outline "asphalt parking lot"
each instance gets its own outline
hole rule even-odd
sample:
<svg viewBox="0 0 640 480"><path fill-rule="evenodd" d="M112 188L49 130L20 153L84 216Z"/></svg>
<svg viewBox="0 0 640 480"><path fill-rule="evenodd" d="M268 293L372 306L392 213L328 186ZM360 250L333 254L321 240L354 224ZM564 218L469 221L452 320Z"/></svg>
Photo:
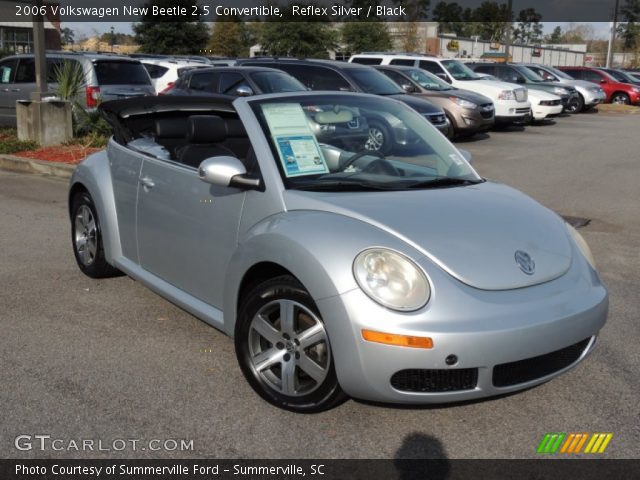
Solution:
<svg viewBox="0 0 640 480"><path fill-rule="evenodd" d="M0 407L0 456L7 458L66 457L181 458L386 458L390 457L507 458L536 457L535 450L545 432L612 432L614 436L604 456L611 458L638 458L640 454L640 384L639 313L640 309L640 115L607 115L600 113L559 118L556 125L533 126L520 130L490 132L487 137L457 144L473 153L474 164L483 176L515 186L561 214L592 219L581 231L593 250L601 276L610 289L610 316L595 353L576 369L542 386L511 396L466 404L424 408L400 408L350 401L329 412L306 417L279 410L262 401L247 385L237 365L231 340L127 277L96 281L83 276L76 266L71 249L66 203L66 181L0 172ZM16 450L13 439L20 434L43 434L64 440L99 439L111 447L113 439L193 439L193 451L132 451Z"/></svg>

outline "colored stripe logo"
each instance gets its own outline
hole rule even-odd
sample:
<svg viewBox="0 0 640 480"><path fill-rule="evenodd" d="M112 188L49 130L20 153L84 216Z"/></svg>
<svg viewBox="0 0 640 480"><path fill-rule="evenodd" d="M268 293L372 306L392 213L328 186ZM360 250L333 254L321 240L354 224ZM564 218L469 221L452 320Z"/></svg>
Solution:
<svg viewBox="0 0 640 480"><path fill-rule="evenodd" d="M592 454L600 454L604 453L610 442L613 437L613 433L563 433L554 432L545 434L537 449L537 454L577 454L581 453Z"/></svg>

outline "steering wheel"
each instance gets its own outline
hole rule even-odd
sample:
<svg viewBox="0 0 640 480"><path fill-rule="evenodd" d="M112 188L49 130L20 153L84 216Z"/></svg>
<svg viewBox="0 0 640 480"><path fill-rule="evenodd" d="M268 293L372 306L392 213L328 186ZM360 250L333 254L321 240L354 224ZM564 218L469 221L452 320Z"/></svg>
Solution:
<svg viewBox="0 0 640 480"><path fill-rule="evenodd" d="M397 169L393 166L385 159L376 159L367 165L362 171L366 173L378 173L378 172L393 176L398 176L400 175Z"/></svg>
<svg viewBox="0 0 640 480"><path fill-rule="evenodd" d="M359 159L365 156L369 155L378 157L378 160L376 162L384 160L385 156L381 152L373 150L365 150L360 151L356 153L347 160L341 167L342 171L346 170L348 168L352 165Z"/></svg>

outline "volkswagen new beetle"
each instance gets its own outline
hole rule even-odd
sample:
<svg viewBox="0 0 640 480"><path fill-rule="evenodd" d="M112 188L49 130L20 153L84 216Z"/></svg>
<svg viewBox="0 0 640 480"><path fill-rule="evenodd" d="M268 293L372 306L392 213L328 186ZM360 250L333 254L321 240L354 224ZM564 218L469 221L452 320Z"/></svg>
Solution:
<svg viewBox="0 0 640 480"><path fill-rule="evenodd" d="M227 97L153 97L107 102L100 108L115 130L106 150L88 157L74 171L69 196L73 249L81 271L93 278L125 273L233 338L242 374L259 395L274 405L301 413L329 409L350 396L377 402L417 404L459 401L508 393L543 383L575 366L591 352L607 317L608 293L597 275L589 248L579 234L555 214L517 190L480 178L462 153L420 115L398 101L356 93L299 92L232 99ZM383 117L401 134L390 152L370 151L365 123Z"/></svg>

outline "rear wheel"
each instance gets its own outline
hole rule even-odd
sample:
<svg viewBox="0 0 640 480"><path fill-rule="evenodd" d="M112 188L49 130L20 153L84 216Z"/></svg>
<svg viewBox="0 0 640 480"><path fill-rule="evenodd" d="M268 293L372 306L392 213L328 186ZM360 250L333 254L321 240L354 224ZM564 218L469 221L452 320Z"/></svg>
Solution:
<svg viewBox="0 0 640 480"><path fill-rule="evenodd" d="M328 335L323 321L310 295L295 278L285 275L260 283L245 296L240 307L235 334L236 354L244 376L255 391L267 401L281 408L301 413L313 413L333 408L347 399L337 381Z"/></svg>
<svg viewBox="0 0 640 480"><path fill-rule="evenodd" d="M619 104L628 105L631 103L628 95L624 93L620 92L616 93L612 96L611 104Z"/></svg>
<svg viewBox="0 0 640 480"><path fill-rule="evenodd" d="M102 240L100 224L92 198L87 192L80 192L73 197L71 205L71 222L73 251L78 265L82 272L91 278L102 278L122 275L119 271L106 262Z"/></svg>

